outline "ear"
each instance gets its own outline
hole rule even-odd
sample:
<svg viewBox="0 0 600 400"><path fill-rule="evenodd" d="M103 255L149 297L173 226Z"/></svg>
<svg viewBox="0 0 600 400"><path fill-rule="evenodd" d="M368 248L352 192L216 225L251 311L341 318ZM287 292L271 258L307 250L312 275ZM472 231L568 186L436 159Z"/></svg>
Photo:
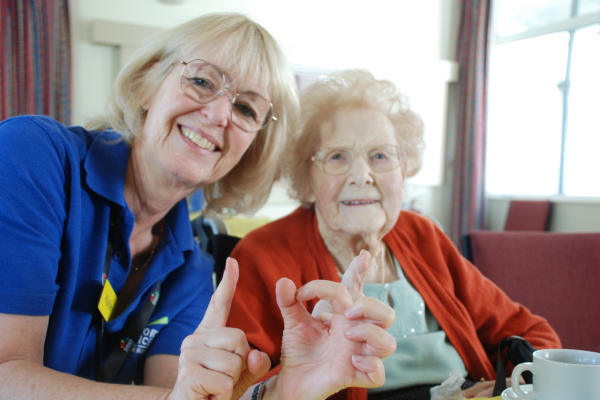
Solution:
<svg viewBox="0 0 600 400"><path fill-rule="evenodd" d="M316 196L312 190L311 191L305 198L306 202L312 203L314 205L315 202L316 204Z"/></svg>
<svg viewBox="0 0 600 400"><path fill-rule="evenodd" d="M406 156L404 156L401 162L400 166L402 174L403 180L406 180L407 177L406 174L408 166L408 162L406 158Z"/></svg>
<svg viewBox="0 0 600 400"><path fill-rule="evenodd" d="M313 172L309 170L308 174L308 178L307 176L308 182L307 189L304 194L303 199L305 201L314 205L316 202L316 188L314 182Z"/></svg>

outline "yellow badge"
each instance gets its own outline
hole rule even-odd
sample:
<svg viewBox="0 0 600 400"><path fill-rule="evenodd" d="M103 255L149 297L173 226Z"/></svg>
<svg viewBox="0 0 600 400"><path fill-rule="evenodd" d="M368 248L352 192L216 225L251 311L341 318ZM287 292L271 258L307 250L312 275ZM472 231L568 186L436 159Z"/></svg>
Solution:
<svg viewBox="0 0 600 400"><path fill-rule="evenodd" d="M117 296L110 283L107 278L104 286L99 303L98 308L104 318L107 322L110 320L113 310L116 305L117 301Z"/></svg>

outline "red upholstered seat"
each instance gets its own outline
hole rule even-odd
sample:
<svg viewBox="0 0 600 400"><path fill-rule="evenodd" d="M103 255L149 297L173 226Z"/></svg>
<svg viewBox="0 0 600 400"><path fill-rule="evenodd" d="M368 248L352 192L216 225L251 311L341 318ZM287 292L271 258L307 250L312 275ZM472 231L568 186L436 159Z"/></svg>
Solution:
<svg viewBox="0 0 600 400"><path fill-rule="evenodd" d="M552 205L550 201L535 201L513 200L510 204L504 231L544 231L548 230Z"/></svg>
<svg viewBox="0 0 600 400"><path fill-rule="evenodd" d="M482 273L503 289L508 296L527 307L534 313L545 317L557 332L564 348L580 349L600 352L600 233L513 232L474 231L470 233L472 257L474 263Z"/></svg>

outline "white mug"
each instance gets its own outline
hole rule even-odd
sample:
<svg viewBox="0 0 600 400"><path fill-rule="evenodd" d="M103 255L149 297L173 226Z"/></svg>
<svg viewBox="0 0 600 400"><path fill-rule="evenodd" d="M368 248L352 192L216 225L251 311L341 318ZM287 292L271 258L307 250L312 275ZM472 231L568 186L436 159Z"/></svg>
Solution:
<svg viewBox="0 0 600 400"><path fill-rule="evenodd" d="M528 399L551 400L600 400L600 353L580 350L558 349L534 351L532 363L521 363L514 368L511 379L512 389L519 398ZM529 392L523 392L519 386L519 378L524 371L529 371L533 373L533 390Z"/></svg>

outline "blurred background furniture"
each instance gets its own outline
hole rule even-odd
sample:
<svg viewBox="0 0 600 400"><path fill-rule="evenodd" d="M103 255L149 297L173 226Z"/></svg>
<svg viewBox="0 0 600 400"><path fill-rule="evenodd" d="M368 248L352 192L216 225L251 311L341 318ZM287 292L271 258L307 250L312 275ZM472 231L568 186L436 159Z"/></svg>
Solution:
<svg viewBox="0 0 600 400"><path fill-rule="evenodd" d="M507 231L548 231L552 209L552 203L549 201L536 201L512 200L510 204L504 230Z"/></svg>
<svg viewBox="0 0 600 400"><path fill-rule="evenodd" d="M192 219L191 223L193 234L202 250L211 255L214 260L213 285L215 289L221 280L224 272L226 260L229 256L241 238L229 234L229 230L223 219L217 216L213 218L206 218L200 215Z"/></svg>
<svg viewBox="0 0 600 400"><path fill-rule="evenodd" d="M474 231L469 233L470 245L470 259L480 271L497 285L512 299L526 306L534 313L545 317L557 332L564 348L579 349L600 352L600 233L511 232Z"/></svg>
<svg viewBox="0 0 600 400"><path fill-rule="evenodd" d="M236 215L235 217L223 219L224 223L226 224L229 231L229 235L238 237L242 238L248 233L255 229L260 227L270 222L271 220L270 218L262 216L257 216L251 217L240 215Z"/></svg>

